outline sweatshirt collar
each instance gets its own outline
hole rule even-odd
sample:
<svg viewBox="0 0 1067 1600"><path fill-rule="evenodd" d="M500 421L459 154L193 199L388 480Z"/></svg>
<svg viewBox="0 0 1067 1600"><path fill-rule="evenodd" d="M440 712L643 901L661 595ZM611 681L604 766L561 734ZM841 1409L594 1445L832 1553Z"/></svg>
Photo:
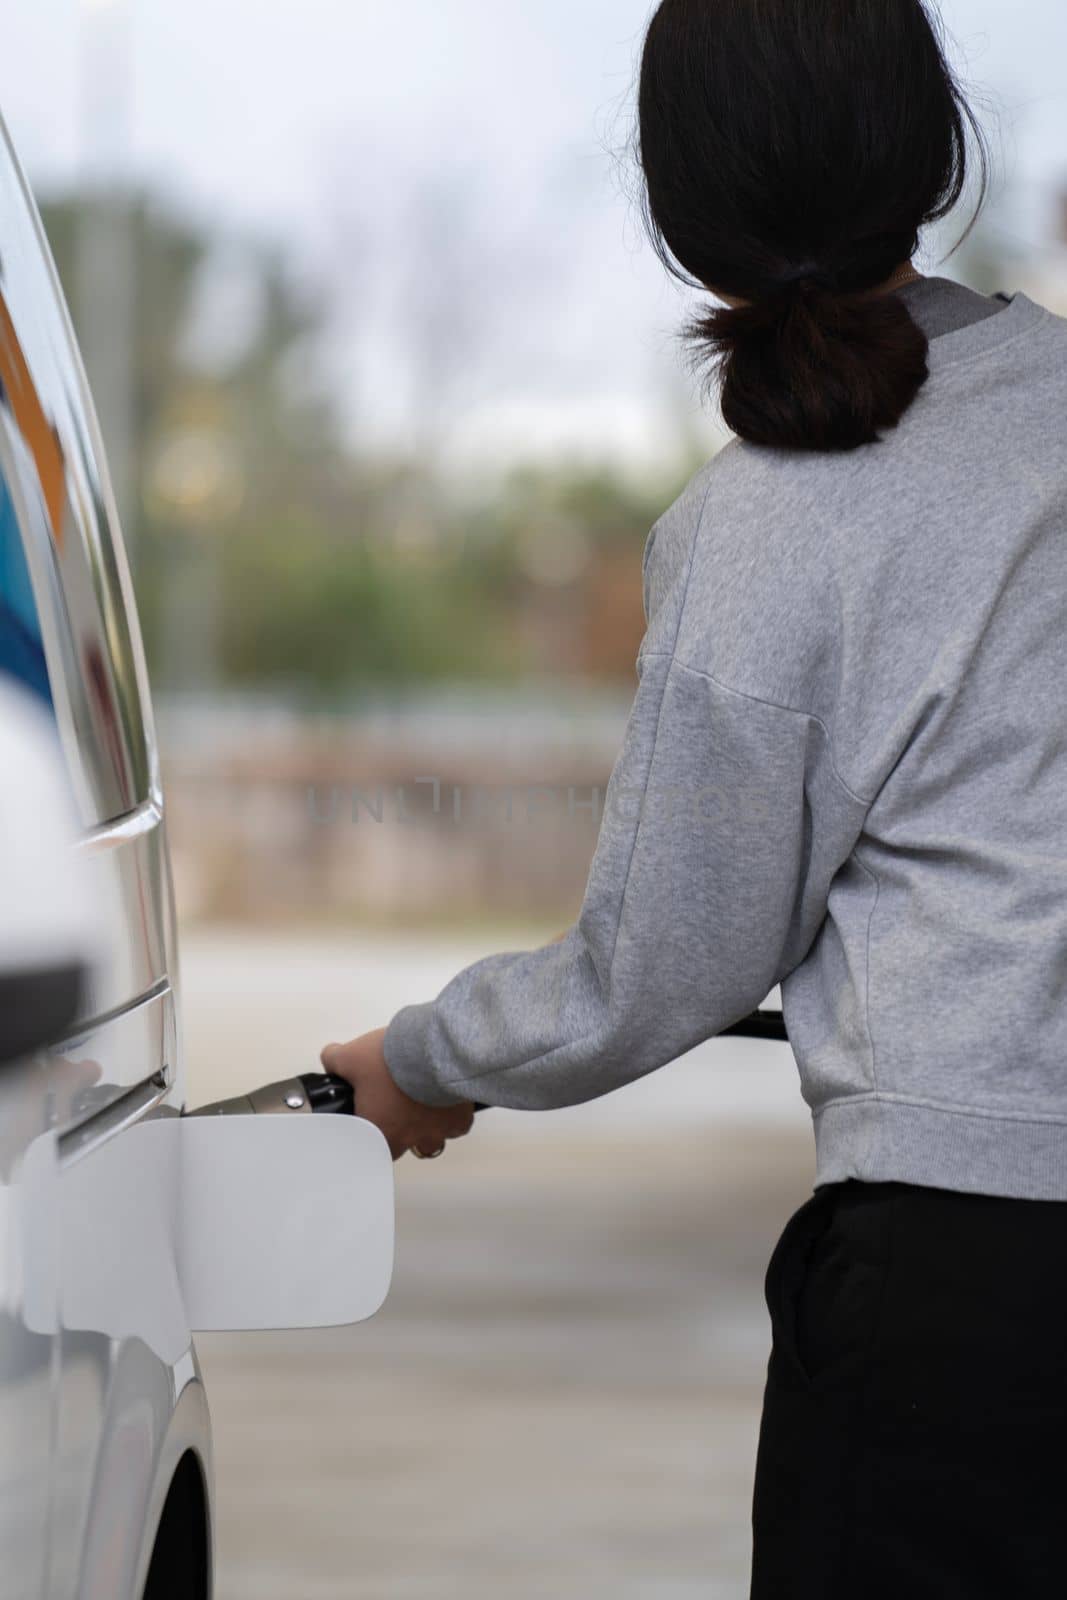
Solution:
<svg viewBox="0 0 1067 1600"><path fill-rule="evenodd" d="M1052 317L1052 313L1029 297L1020 289L1010 296L1002 310L995 314L932 338L928 350L928 368L932 372L954 366L994 349L1035 328Z"/></svg>

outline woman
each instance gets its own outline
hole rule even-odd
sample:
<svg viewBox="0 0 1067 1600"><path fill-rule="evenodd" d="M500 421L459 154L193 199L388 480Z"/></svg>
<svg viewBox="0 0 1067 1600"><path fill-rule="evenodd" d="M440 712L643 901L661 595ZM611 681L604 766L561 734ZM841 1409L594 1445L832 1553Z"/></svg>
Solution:
<svg viewBox="0 0 1067 1600"><path fill-rule="evenodd" d="M639 143L652 235L665 262L722 301L688 330L720 379L723 416L737 437L698 473L653 529L643 560L647 629L638 659L638 685L577 924L542 950L492 955L463 971L431 1002L404 1007L385 1029L323 1052L394 1149L430 1155L471 1125L471 1102L535 1109L585 1101L648 1073L748 1014L777 983L817 1141L815 1192L786 1225L766 1273L772 1335L754 1498L753 1596L933 1600L1050 1596L1067 1583L1064 1445L1067 1397L1067 323L1020 293L989 299L911 266L921 228L961 198L973 123L921 0L663 0L648 29L640 77Z"/></svg>

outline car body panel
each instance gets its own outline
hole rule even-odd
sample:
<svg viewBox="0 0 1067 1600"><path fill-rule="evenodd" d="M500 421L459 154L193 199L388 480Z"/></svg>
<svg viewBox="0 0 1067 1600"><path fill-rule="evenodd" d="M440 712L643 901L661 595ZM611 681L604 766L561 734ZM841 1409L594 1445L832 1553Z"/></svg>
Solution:
<svg viewBox="0 0 1067 1600"><path fill-rule="evenodd" d="M190 1334L173 1362L162 1361L142 1343L101 1330L63 1328L58 1277L52 1307L25 1303L49 1251L48 1230L59 1217L58 1169L42 1189L40 1169L34 1174L34 1216L27 1218L25 1173L41 1138L95 1139L110 1120L110 1136L120 1142L124 1125L110 1111L148 1079L160 1085L151 1109L177 1115L185 1101L176 998L177 949L158 760L137 614L97 420L58 281L34 203L6 134L0 129L0 661L51 714L82 842L76 851L105 932L72 1037L43 1060L0 1067L0 1500L0 1557L5 1593L17 1600L73 1600L91 1595L126 1600L139 1596L174 1463L189 1449L203 1465L210 1496L210 1427Z"/></svg>
<svg viewBox="0 0 1067 1600"><path fill-rule="evenodd" d="M84 1515L63 1517L64 1508L57 1502L54 1524L57 1557L61 1546L66 1575L76 1575L77 1588L57 1591L76 1593L79 1600L105 1600L142 1594L154 1540L167 1492L179 1462L192 1450L203 1474L208 1506L213 1502L213 1473L208 1406L194 1351L172 1368L163 1367L138 1341L127 1341L110 1367L106 1402L100 1414L89 1503L76 1507ZM211 1548L210 1527L206 1530L209 1553Z"/></svg>
<svg viewBox="0 0 1067 1600"><path fill-rule="evenodd" d="M201 1520L212 1521L211 1431L191 1333L199 1327L317 1326L371 1315L385 1296L393 1266L392 1165L382 1134L355 1117L185 1119L174 905L161 785L146 673L130 578L96 420L73 333L33 201L0 123L0 676L19 680L47 725L47 746L81 832L66 856L95 908L100 931L77 1017L64 1042L30 1061L0 1061L0 1570L6 1600L140 1600L158 1523L178 1464L191 1455L204 1478Z"/></svg>
<svg viewBox="0 0 1067 1600"><path fill-rule="evenodd" d="M48 1127L47 1069L39 1062L19 1062L0 1071L0 1284L5 1292L0 1307L0 1393L3 1397L3 1422L0 1428L0 1558L3 1562L5 1593L13 1600L38 1600L45 1579L52 1457L53 1374L59 1351L55 1328L33 1331L22 1316L21 1286L25 1278L22 1177L25 1151Z"/></svg>

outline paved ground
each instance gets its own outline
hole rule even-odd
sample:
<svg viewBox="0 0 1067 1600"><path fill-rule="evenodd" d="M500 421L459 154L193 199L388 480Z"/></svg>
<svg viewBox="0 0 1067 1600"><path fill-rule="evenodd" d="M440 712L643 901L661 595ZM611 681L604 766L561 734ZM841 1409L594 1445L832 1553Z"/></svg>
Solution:
<svg viewBox="0 0 1067 1600"><path fill-rule="evenodd" d="M767 1334L761 1275L786 1215L811 1191L811 1138L783 1048L723 1041L700 1067L684 1064L609 1102L539 1118L487 1112L475 1135L435 1163L398 1165L398 1250L393 1290L384 1310L366 1325L321 1333L205 1337L198 1341L213 1406L219 1500L219 1600L584 1600L745 1600L749 1554L749 1498ZM301 1034L292 1004L329 1009L337 972L350 972L360 949L320 947L316 960L268 939L258 944L217 938L186 941L186 987L195 1099L236 1088L230 1035L244 1024L269 1043L262 1079ZM405 972L455 966L457 952L403 949ZM706 1082L717 1058L719 1103ZM739 1093L746 1072L766 1081ZM383 1019L359 1015L348 1032Z"/></svg>

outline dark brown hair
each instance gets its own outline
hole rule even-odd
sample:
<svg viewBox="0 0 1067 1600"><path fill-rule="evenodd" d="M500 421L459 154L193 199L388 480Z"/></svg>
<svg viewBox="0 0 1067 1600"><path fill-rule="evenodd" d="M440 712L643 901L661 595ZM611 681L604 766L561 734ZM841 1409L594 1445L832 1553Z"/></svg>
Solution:
<svg viewBox="0 0 1067 1600"><path fill-rule="evenodd" d="M870 293L915 253L921 227L946 215L961 197L967 176L967 131L973 135L980 164L980 190L970 232L988 190L989 160L983 133L946 61L940 28L921 0L662 0L647 30L640 71L637 139L646 226L658 255L675 278L748 303L699 313L682 331L693 347L692 364L720 380L722 419L738 436L758 444L819 451L847 450L874 441L905 412L928 376L927 338L896 293Z"/></svg>

